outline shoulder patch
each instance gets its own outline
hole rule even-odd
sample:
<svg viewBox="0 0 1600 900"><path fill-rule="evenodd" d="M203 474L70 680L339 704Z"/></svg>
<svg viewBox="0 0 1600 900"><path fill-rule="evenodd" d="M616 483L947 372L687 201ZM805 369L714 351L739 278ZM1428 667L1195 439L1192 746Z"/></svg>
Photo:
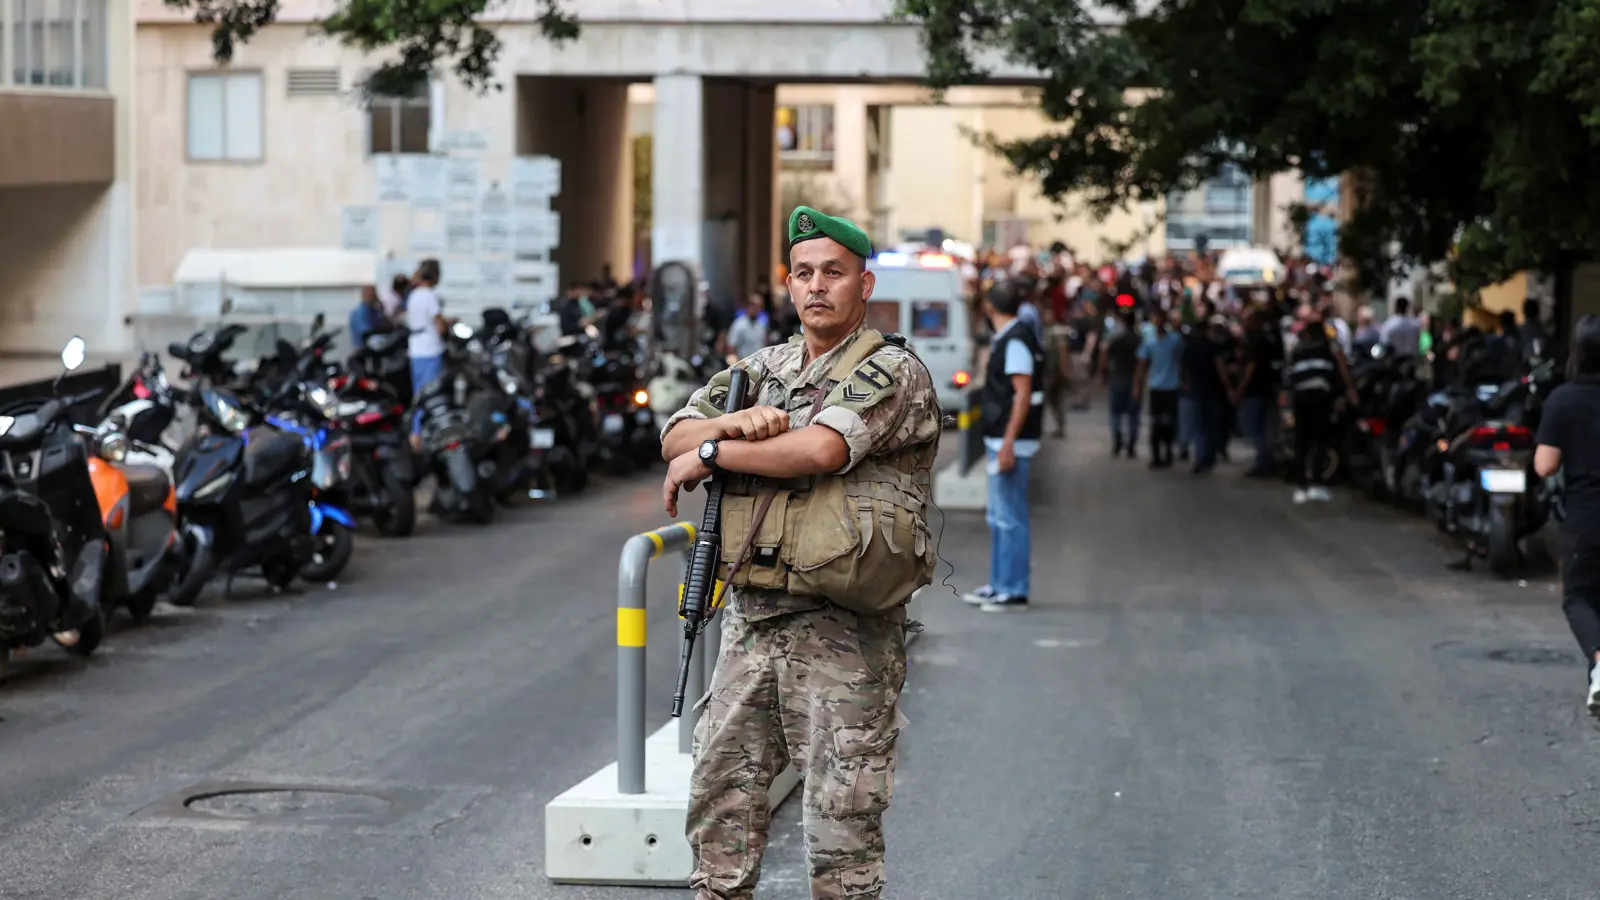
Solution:
<svg viewBox="0 0 1600 900"><path fill-rule="evenodd" d="M899 366L899 360L886 353L875 353L856 367L850 376L835 386L825 402L829 406L839 406L856 412L872 407L901 388L895 373Z"/></svg>

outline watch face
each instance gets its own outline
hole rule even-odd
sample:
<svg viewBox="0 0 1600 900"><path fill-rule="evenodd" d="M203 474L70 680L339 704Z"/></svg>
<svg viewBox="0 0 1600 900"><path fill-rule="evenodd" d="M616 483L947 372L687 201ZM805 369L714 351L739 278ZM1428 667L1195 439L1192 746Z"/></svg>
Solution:
<svg viewBox="0 0 1600 900"><path fill-rule="evenodd" d="M699 455L702 460L711 460L716 455L716 445L711 442L704 442L700 448Z"/></svg>

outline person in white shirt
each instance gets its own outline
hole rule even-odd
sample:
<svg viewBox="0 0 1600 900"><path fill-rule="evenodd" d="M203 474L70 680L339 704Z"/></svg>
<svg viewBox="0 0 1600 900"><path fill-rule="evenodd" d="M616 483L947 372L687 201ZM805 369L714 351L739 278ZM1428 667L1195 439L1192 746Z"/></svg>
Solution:
<svg viewBox="0 0 1600 900"><path fill-rule="evenodd" d="M751 296L746 308L728 329L727 344L731 354L741 360L768 346L768 339L769 324L760 295L756 294Z"/></svg>
<svg viewBox="0 0 1600 900"><path fill-rule="evenodd" d="M447 326L436 291L441 276L440 263L435 259L424 259L413 277L414 286L406 299L405 314L409 335L408 349L414 399L427 384L443 372L445 347L443 335ZM420 428L420 414L413 423L413 434Z"/></svg>
<svg viewBox="0 0 1600 900"><path fill-rule="evenodd" d="M1416 318L1409 315L1409 300L1403 296L1394 300L1394 313L1384 322L1379 331L1380 342L1388 347L1397 356L1407 356L1414 357L1419 354L1422 325Z"/></svg>

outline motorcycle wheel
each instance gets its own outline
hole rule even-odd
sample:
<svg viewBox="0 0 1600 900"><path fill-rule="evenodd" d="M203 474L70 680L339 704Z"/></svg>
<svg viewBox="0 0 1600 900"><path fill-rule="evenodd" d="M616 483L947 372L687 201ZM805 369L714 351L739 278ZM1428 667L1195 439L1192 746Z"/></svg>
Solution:
<svg viewBox="0 0 1600 900"><path fill-rule="evenodd" d="M214 551L209 541L201 541L192 529L186 527L182 532L188 563L187 568L164 599L173 606L192 607L205 586L215 574L217 563Z"/></svg>
<svg viewBox="0 0 1600 900"><path fill-rule="evenodd" d="M481 487L468 497L468 509L466 515L468 521L482 525L486 525L492 522L495 516L496 506L494 498L489 495L487 489Z"/></svg>
<svg viewBox="0 0 1600 900"><path fill-rule="evenodd" d="M105 616L103 608L97 608L92 616L73 631L59 633L52 635L52 639L69 654L83 658L89 657L102 641L105 633Z"/></svg>
<svg viewBox="0 0 1600 900"><path fill-rule="evenodd" d="M1496 505L1491 509L1487 539L1488 547L1488 564L1491 572L1502 577L1508 577L1516 567L1519 561L1515 520L1504 507Z"/></svg>
<svg viewBox="0 0 1600 900"><path fill-rule="evenodd" d="M156 602L159 596L159 592L152 590L147 590L129 597L124 604L133 620L137 624L144 624L151 617Z"/></svg>
<svg viewBox="0 0 1600 900"><path fill-rule="evenodd" d="M355 537L352 529L331 519L324 519L316 536L317 544L312 560L300 568L299 574L302 579L313 582L322 582L334 580L348 563L353 552Z"/></svg>
<svg viewBox="0 0 1600 900"><path fill-rule="evenodd" d="M381 534L392 537L408 537L414 533L417 513L413 488L391 470L387 469L382 474L382 488L389 499L389 505L374 516L375 525Z"/></svg>

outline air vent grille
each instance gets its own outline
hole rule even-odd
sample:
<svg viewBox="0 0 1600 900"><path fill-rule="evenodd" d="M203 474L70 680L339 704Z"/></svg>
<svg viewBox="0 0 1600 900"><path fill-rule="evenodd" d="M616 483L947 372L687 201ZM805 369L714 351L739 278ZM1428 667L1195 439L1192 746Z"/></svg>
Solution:
<svg viewBox="0 0 1600 900"><path fill-rule="evenodd" d="M288 70L288 97L337 96L340 90L340 74L337 68L296 68Z"/></svg>

